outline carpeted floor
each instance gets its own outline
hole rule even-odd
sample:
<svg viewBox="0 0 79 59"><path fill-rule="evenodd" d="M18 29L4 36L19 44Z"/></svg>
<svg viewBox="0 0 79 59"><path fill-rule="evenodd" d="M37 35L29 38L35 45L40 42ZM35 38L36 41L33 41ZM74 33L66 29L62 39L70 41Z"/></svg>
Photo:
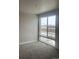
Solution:
<svg viewBox="0 0 79 59"><path fill-rule="evenodd" d="M19 59L58 59L58 55L57 50L53 47L49 45L39 42L35 42L33 43L21 45L19 47Z"/></svg>

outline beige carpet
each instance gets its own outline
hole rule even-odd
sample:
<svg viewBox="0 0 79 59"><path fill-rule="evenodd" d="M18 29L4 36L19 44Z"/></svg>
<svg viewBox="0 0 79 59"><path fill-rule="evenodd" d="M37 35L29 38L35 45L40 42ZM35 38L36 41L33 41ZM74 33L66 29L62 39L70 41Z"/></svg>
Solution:
<svg viewBox="0 0 79 59"><path fill-rule="evenodd" d="M19 47L19 59L58 59L58 54L57 50L53 47L49 45L39 42L35 42L33 43L21 45Z"/></svg>

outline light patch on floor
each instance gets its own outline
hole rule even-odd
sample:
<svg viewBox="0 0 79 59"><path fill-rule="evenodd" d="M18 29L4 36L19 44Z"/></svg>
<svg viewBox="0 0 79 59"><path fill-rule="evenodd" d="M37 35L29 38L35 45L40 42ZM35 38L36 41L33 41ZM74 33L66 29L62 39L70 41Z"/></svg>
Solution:
<svg viewBox="0 0 79 59"><path fill-rule="evenodd" d="M40 41L50 45L55 47L55 41L47 38L41 37L40 36Z"/></svg>

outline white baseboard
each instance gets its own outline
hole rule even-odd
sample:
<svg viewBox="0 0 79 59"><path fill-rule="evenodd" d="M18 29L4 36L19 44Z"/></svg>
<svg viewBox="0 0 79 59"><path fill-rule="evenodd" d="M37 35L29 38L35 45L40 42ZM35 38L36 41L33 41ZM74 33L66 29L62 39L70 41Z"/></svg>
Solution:
<svg viewBox="0 0 79 59"><path fill-rule="evenodd" d="M36 42L38 41L29 41L27 42L19 43L19 45L28 44L29 43Z"/></svg>

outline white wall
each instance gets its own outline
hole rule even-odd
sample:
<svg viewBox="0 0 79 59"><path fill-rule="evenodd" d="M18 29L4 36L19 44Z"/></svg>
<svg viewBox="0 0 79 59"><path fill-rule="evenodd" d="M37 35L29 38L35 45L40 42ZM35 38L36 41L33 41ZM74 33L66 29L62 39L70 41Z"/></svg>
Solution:
<svg viewBox="0 0 79 59"><path fill-rule="evenodd" d="M24 43L28 42L35 41L38 39L38 20L36 15L29 14L20 12L19 19L19 43Z"/></svg>

